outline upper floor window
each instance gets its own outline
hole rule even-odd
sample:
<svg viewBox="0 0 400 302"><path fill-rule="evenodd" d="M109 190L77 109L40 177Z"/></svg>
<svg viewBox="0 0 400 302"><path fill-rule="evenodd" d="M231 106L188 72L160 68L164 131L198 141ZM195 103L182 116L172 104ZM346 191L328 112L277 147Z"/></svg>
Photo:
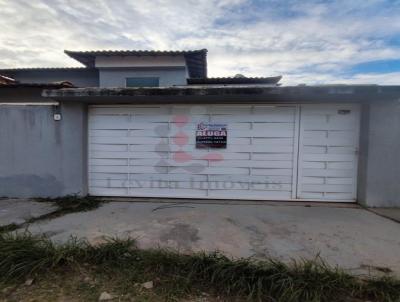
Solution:
<svg viewBox="0 0 400 302"><path fill-rule="evenodd" d="M159 78L157 77L128 77L130 78L126 78L126 87L159 87Z"/></svg>

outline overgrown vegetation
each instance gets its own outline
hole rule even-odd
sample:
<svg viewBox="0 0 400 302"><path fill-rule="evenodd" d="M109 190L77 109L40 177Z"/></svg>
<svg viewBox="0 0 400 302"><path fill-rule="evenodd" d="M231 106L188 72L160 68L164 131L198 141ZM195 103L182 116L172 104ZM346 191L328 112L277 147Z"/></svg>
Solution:
<svg viewBox="0 0 400 302"><path fill-rule="evenodd" d="M0 233L6 232L10 232L15 230L18 229L19 225L14 223L12 223L7 225L1 226L0 227Z"/></svg>
<svg viewBox="0 0 400 302"><path fill-rule="evenodd" d="M99 280L116 281L117 287L113 289L123 296L136 289L135 284L151 280L155 282L154 291L165 300L173 300L189 295L205 292L214 297L218 296L230 301L237 300L270 301L400 301L400 281L392 278L376 278L370 277L362 279L350 275L337 268L331 268L320 260L295 262L289 265L275 260L257 261L246 259L232 260L218 253L185 255L165 250L142 250L137 248L134 241L113 239L105 243L95 246L83 241L72 239L66 244L56 245L46 238L33 236L27 233L13 234L2 233L0 237L0 281L2 285L23 283L27 278L39 278L60 272L81 271L91 272Z"/></svg>
<svg viewBox="0 0 400 302"><path fill-rule="evenodd" d="M41 219L51 218L74 212L81 212L93 210L97 208L104 202L102 199L90 196L86 196L82 197L74 195L67 195L69 196L54 198L36 198L35 201L40 202L46 202L53 203L59 208L54 212L48 214L50 217L41 216Z"/></svg>
<svg viewBox="0 0 400 302"><path fill-rule="evenodd" d="M59 217L66 214L77 212L81 212L93 210L99 207L104 201L98 198L89 196L81 197L74 195L68 195L68 196L56 198L36 198L35 201L42 202L52 203L57 207L54 211L40 216L28 219L25 223L18 224L13 223L5 226L0 226L0 233L9 232L22 228L27 225L31 223L43 220Z"/></svg>

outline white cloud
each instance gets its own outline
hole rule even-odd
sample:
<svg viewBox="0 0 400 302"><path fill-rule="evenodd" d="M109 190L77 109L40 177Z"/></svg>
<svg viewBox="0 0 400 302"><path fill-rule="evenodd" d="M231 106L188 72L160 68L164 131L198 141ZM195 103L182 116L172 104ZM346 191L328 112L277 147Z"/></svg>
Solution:
<svg viewBox="0 0 400 302"><path fill-rule="evenodd" d="M40 1L18 0L12 1L0 0L0 67L79 65L63 53L64 49L82 50L99 49L209 49L209 76L228 76L240 73L250 76L284 75L284 84L342 82L358 82L395 83L397 74L386 74L342 75L344 70L357 63L388 59L400 59L399 47L391 46L387 41L394 36L400 36L400 7L398 3L381 0L365 1L358 0L348 1L343 0L327 3L320 3L316 1L266 1L263 7L253 5L251 0L119 0L80 1L76 0L44 0Z"/></svg>

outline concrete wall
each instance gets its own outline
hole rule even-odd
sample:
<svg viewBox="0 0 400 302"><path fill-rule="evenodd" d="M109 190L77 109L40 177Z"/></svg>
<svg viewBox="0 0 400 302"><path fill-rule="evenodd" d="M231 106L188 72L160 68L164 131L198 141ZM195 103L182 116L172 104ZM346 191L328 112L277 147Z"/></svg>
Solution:
<svg viewBox="0 0 400 302"><path fill-rule="evenodd" d="M99 80L98 69L51 69L45 70L41 70L20 70L4 72L0 72L0 73L11 77L21 82L26 83L45 83L63 81L68 81L78 87L99 87Z"/></svg>
<svg viewBox="0 0 400 302"><path fill-rule="evenodd" d="M377 102L364 107L363 114L360 153L360 162L358 192L359 202L367 206L374 207L400 207L400 103L397 101L385 101L383 102Z"/></svg>
<svg viewBox="0 0 400 302"><path fill-rule="evenodd" d="M0 102L4 103L5 102L44 102L49 101L48 99L44 98L41 96L43 88L39 87L23 88L13 88L1 87L0 90ZM0 143L1 145L1 140Z"/></svg>
<svg viewBox="0 0 400 302"><path fill-rule="evenodd" d="M86 106L79 104L66 104L61 107L62 121L53 121L53 112L57 109L52 106L0 106L0 196L15 197L53 197L71 194L87 194L86 134L87 114Z"/></svg>
<svg viewBox="0 0 400 302"><path fill-rule="evenodd" d="M18 197L47 196L59 196L71 194L80 194L85 195L87 191L87 106L80 103L70 103L66 102L60 109L50 106L8 106L0 105L0 196ZM400 207L400 103L396 101L385 101L362 105L362 112L358 189L358 202L368 206ZM18 89L12 88L0 88L0 102L31 101L49 101L41 97L41 88ZM121 74L120 70L118 75L123 77L113 77L113 72L106 73L104 79L106 83L130 76L138 76L130 74ZM53 112L59 109L62 115L62 120L58 122L53 120Z"/></svg>
<svg viewBox="0 0 400 302"><path fill-rule="evenodd" d="M174 68L148 68L126 69L100 69L99 75L100 79L100 87L126 87L126 78L131 77L159 77L159 83L161 87L165 86L180 85L186 85L186 81L187 73L185 67L176 67Z"/></svg>

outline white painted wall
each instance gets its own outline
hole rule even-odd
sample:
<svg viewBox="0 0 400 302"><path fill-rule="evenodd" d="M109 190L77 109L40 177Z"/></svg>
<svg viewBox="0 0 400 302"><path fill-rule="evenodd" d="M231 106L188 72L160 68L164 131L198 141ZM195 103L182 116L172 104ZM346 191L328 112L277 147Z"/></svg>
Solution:
<svg viewBox="0 0 400 302"><path fill-rule="evenodd" d="M160 87L167 87L175 85L186 85L186 81L187 75L185 67L171 67L167 68L125 68L107 69L109 68L100 69L99 74L99 81L100 87L126 87L126 78L131 77L155 77L159 78L159 83Z"/></svg>
<svg viewBox="0 0 400 302"><path fill-rule="evenodd" d="M183 55L178 55L174 56L97 56L95 62L95 68L126 67L185 67L186 63L185 59Z"/></svg>

